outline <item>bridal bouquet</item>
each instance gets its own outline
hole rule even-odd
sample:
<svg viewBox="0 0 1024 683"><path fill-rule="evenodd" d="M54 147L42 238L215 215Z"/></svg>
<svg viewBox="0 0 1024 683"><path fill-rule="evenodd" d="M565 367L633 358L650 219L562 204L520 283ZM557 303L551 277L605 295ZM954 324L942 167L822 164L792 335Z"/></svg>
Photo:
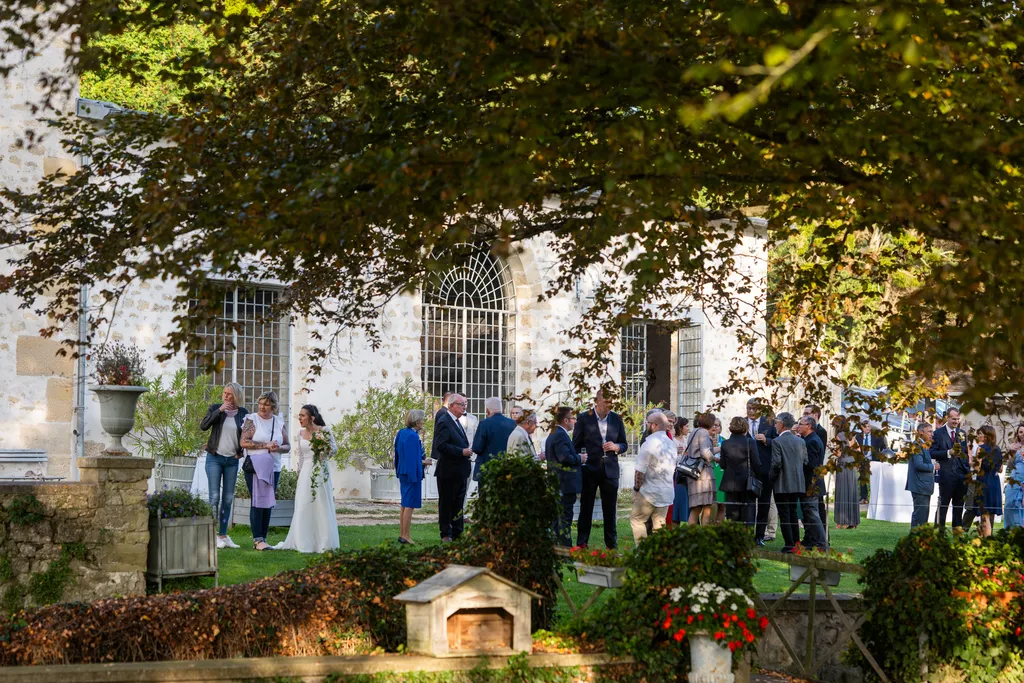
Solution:
<svg viewBox="0 0 1024 683"><path fill-rule="evenodd" d="M329 433L325 430L319 430L311 434L310 444L313 454L313 466L311 476L312 497L315 501L320 485L327 482L329 475L329 464L333 445Z"/></svg>

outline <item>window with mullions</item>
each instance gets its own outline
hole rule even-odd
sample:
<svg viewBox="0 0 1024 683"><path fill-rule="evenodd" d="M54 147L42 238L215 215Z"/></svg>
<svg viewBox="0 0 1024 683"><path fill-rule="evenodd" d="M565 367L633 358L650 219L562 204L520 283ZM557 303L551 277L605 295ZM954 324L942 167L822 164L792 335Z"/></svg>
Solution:
<svg viewBox="0 0 1024 683"><path fill-rule="evenodd" d="M221 313L212 324L199 326L197 333L201 340L199 346L188 353L188 370L189 382L206 371L206 358L212 351L215 361L223 361L223 369L213 374L213 384L221 385L233 381L239 383L246 391L247 409L254 410L257 397L264 392L273 391L278 395L281 415L288 419L290 353L288 316L270 320L266 318L281 295L280 290L269 288L250 288L225 286L221 305ZM190 308L199 302L191 300Z"/></svg>
<svg viewBox="0 0 1024 683"><path fill-rule="evenodd" d="M678 359L678 415L686 417L692 422L695 414L703 408L702 394L702 362L703 358L702 347L702 329L700 325L691 325L678 330L677 335Z"/></svg>
<svg viewBox="0 0 1024 683"><path fill-rule="evenodd" d="M494 396L504 398L515 393L515 293L508 266L486 250L481 249L471 252L464 262L433 278L424 289L421 344L422 388L430 395L440 397L448 390L467 396L469 412L483 418L485 399Z"/></svg>

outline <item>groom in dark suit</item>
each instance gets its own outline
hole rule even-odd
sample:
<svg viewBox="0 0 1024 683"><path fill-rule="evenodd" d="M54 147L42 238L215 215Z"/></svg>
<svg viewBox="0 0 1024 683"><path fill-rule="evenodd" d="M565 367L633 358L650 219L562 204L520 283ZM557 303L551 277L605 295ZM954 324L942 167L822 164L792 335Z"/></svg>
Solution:
<svg viewBox="0 0 1024 683"><path fill-rule="evenodd" d="M748 433L757 443L760 469L756 474L762 483L762 491L757 501L755 539L758 545L763 547L766 543L765 536L767 528L773 491L773 484L770 476L772 452L772 442L777 436L773 421L768 415L769 409L766 403L756 398L750 398L746 405Z"/></svg>
<svg viewBox="0 0 1024 683"><path fill-rule="evenodd" d="M957 408L949 408L945 416L945 424L934 431L930 453L931 459L938 464L939 502L937 513L937 526L944 529L947 509L951 501L953 506L952 521L953 528L963 526L964 501L967 491L966 479L969 469L968 449L965 432L959 428L960 412Z"/></svg>
<svg viewBox="0 0 1024 683"><path fill-rule="evenodd" d="M435 475L438 479L438 507L440 534L442 542L449 542L458 538L462 533L464 526L463 512L471 466L471 457L473 453L466 434L458 419L466 412L467 400L459 394L453 394L449 399L448 410L436 418L433 442L438 458Z"/></svg>
<svg viewBox="0 0 1024 683"><path fill-rule="evenodd" d="M610 403L604 396L600 390L596 395L594 407L579 415L573 431L572 444L577 454L584 448L588 458L582 470L582 491L578 524L577 545L587 546L592 524L593 508L597 491L601 493L604 522L604 539L606 547L612 549L617 548L616 512L619 483L619 469L618 456L628 450L627 434L622 419L612 411Z"/></svg>

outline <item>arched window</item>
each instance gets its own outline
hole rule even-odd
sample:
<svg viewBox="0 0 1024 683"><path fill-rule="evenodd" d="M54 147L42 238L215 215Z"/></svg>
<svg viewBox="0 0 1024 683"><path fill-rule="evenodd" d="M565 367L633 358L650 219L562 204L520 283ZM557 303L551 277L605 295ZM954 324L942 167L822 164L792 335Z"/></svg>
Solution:
<svg viewBox="0 0 1024 683"><path fill-rule="evenodd" d="M445 391L455 391L468 397L468 411L482 417L484 413L484 401L490 396L505 397L515 393L515 293L508 266L486 250L472 250L463 263L430 279L423 292L423 324L421 340L423 388L428 394L440 397Z"/></svg>

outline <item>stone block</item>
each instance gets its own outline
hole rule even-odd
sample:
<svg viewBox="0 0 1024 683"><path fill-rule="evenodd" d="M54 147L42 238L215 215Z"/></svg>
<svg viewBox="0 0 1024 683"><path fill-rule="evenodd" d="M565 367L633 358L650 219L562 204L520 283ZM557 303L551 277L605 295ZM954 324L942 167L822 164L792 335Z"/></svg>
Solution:
<svg viewBox="0 0 1024 683"><path fill-rule="evenodd" d="M48 456L47 470L51 471L56 461L63 457L69 462L73 435L70 423L41 423L37 424L19 424L20 437L24 448L47 451Z"/></svg>
<svg viewBox="0 0 1024 683"><path fill-rule="evenodd" d="M69 158L49 157L43 157L43 172L44 176L49 176L59 174L66 176L70 176L75 175L78 171L78 167L74 160Z"/></svg>
<svg viewBox="0 0 1024 683"><path fill-rule="evenodd" d="M47 380L46 397L46 421L51 422L71 422L73 414L73 393L74 385L72 379L58 378L51 378Z"/></svg>
<svg viewBox="0 0 1024 683"><path fill-rule="evenodd" d="M70 355L58 356L57 352L64 347L59 341L33 336L18 336L16 350L16 374L20 376L36 376L72 378L74 373L74 362Z"/></svg>

